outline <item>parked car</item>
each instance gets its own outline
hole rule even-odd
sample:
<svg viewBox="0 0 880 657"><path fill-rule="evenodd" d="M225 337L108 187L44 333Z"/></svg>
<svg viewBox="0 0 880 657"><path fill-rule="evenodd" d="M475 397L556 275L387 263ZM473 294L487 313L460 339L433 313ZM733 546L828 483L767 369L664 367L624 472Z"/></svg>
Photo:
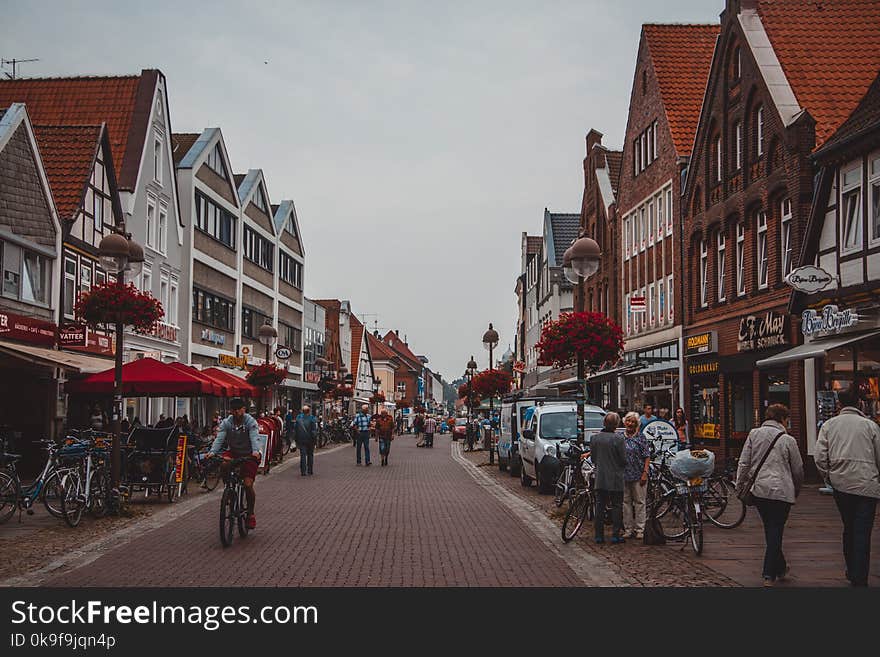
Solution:
<svg viewBox="0 0 880 657"><path fill-rule="evenodd" d="M465 417L455 418L455 424L452 431L452 440L466 440L467 428L468 419Z"/></svg>
<svg viewBox="0 0 880 657"><path fill-rule="evenodd" d="M521 464L519 450L519 440L521 431L527 420L533 412L535 406L538 402L551 403L565 403L569 400L535 395L525 396L510 395L502 400L502 405L500 417L501 425L497 441L497 451L499 470L507 470L511 476L520 476Z"/></svg>
<svg viewBox="0 0 880 657"><path fill-rule="evenodd" d="M551 493L561 470L556 448L561 440L577 440L577 409L576 402L568 402L547 404L538 402L532 415L523 427L519 442L519 452L521 459L520 479L523 486L529 487L535 480L541 493ZM605 411L599 406L585 405L584 413L585 429L585 443L589 443L591 437L602 430Z"/></svg>

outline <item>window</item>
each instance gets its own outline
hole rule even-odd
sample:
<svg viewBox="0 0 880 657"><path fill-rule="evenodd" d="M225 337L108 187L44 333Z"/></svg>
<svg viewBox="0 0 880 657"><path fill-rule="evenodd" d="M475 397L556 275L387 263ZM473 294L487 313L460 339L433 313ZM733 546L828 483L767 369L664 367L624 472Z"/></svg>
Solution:
<svg viewBox="0 0 880 657"><path fill-rule="evenodd" d="M654 327L657 313L656 310L656 291L654 283L648 285L648 307L647 314L649 315L648 320L650 326Z"/></svg>
<svg viewBox="0 0 880 657"><path fill-rule="evenodd" d="M154 235L155 231L155 212L156 210L155 205L152 201L148 200L146 222L146 245L150 247L154 247L155 243Z"/></svg>
<svg viewBox="0 0 880 657"><path fill-rule="evenodd" d="M641 143L642 159L642 171L646 168L648 163L647 154L647 144L646 133L643 132L640 139Z"/></svg>
<svg viewBox="0 0 880 657"><path fill-rule="evenodd" d="M716 182L720 182L722 179L722 160L723 156L722 151L722 140L720 134L716 137L715 144L715 164L716 174L715 178Z"/></svg>
<svg viewBox="0 0 880 657"><path fill-rule="evenodd" d="M756 222L757 230L757 264L756 262L758 289L763 289L767 287L768 283L768 253L767 230L767 219L765 211L758 211Z"/></svg>
<svg viewBox="0 0 880 657"><path fill-rule="evenodd" d="M655 218L655 209L653 201L650 201L648 204L647 216L648 230L648 244L650 245L654 240Z"/></svg>
<svg viewBox="0 0 880 657"><path fill-rule="evenodd" d="M673 310L674 289L673 286L673 276L671 273L667 278L667 300L668 318L671 323L674 315Z"/></svg>
<svg viewBox="0 0 880 657"><path fill-rule="evenodd" d="M142 272L142 291L152 294L152 285L151 268L151 264L147 262L144 262Z"/></svg>
<svg viewBox="0 0 880 657"><path fill-rule="evenodd" d="M166 253L167 239L167 208L163 206L160 206L158 228L158 248L160 253L164 254Z"/></svg>
<svg viewBox="0 0 880 657"><path fill-rule="evenodd" d="M279 323L279 344L288 347L294 352L298 352L302 351L302 330L284 323Z"/></svg>
<svg viewBox="0 0 880 657"><path fill-rule="evenodd" d="M80 283L79 290L80 294L90 291L92 286L92 263L89 261L81 260L80 267Z"/></svg>
<svg viewBox="0 0 880 657"><path fill-rule="evenodd" d="M671 187L666 190L666 234L671 236L673 227L673 213L672 192Z"/></svg>
<svg viewBox="0 0 880 657"><path fill-rule="evenodd" d="M249 227L245 225L243 239L243 253L246 258L269 272L273 272L274 249L274 245L268 240Z"/></svg>
<svg viewBox="0 0 880 657"><path fill-rule="evenodd" d="M731 64L731 76L733 82L738 81L741 77L741 50L738 46L734 49Z"/></svg>
<svg viewBox="0 0 880 657"><path fill-rule="evenodd" d="M661 193L656 197L655 202L657 214L657 242L661 241L665 224L664 215L664 195Z"/></svg>
<svg viewBox="0 0 880 657"><path fill-rule="evenodd" d="M179 293L179 279L175 276L171 276L170 283L170 290L169 305L166 309L166 320L171 324L177 326Z"/></svg>
<svg viewBox="0 0 880 657"><path fill-rule="evenodd" d="M626 217L623 222L623 254L624 260L629 259L630 253L630 217Z"/></svg>
<svg viewBox="0 0 880 657"><path fill-rule="evenodd" d="M633 155L634 177L638 175L640 171L640 152L639 139L635 139L633 145Z"/></svg>
<svg viewBox="0 0 880 657"><path fill-rule="evenodd" d="M291 256L282 250L279 250L279 275L281 280L302 290L302 264L300 263Z"/></svg>
<svg viewBox="0 0 880 657"><path fill-rule="evenodd" d="M639 233L639 224L638 213L635 211L631 217L632 231L632 255L635 256L638 252L640 236Z"/></svg>
<svg viewBox="0 0 880 657"><path fill-rule="evenodd" d="M666 299L664 282L663 278L657 282L658 290L658 319L660 324L664 324L666 313Z"/></svg>
<svg viewBox="0 0 880 657"><path fill-rule="evenodd" d="M646 130L647 152L648 157L647 158L648 163L652 163L655 158L655 154L654 149L655 145L655 141L653 137L653 132L654 128L652 123Z"/></svg>
<svg viewBox="0 0 880 657"><path fill-rule="evenodd" d="M739 171L742 167L742 122L736 122L734 131L735 133L735 170Z"/></svg>
<svg viewBox="0 0 880 657"><path fill-rule="evenodd" d="M211 169L219 175L225 178L228 178L222 155L220 141L218 141L213 148L206 159L206 163L210 169Z"/></svg>
<svg viewBox="0 0 880 657"><path fill-rule="evenodd" d="M872 156L869 171L869 183L868 187L870 196L869 201L869 205L871 225L871 240L880 240L880 156Z"/></svg>
<svg viewBox="0 0 880 657"><path fill-rule="evenodd" d="M792 254L792 238L791 234L792 218L791 202L789 198L784 198L780 204L781 228L780 235L781 241L780 248L782 269L781 276L783 278L791 272L793 259Z"/></svg>
<svg viewBox="0 0 880 657"><path fill-rule="evenodd" d="M640 245L640 250L643 251L645 250L645 241L647 237L646 214L646 208L642 206L639 212L639 217Z"/></svg>
<svg viewBox="0 0 880 657"><path fill-rule="evenodd" d="M76 290L77 261L75 258L65 257L64 262L64 287L63 310L64 316L70 318L74 318L74 307L77 295Z"/></svg>
<svg viewBox="0 0 880 657"><path fill-rule="evenodd" d="M169 304L169 274L166 272L160 272L160 289L159 300L167 316Z"/></svg>
<svg viewBox="0 0 880 657"><path fill-rule="evenodd" d="M197 191L195 196L196 214L196 228L212 237L218 241L233 249L235 249L236 217L232 214Z"/></svg>
<svg viewBox="0 0 880 657"><path fill-rule="evenodd" d="M242 307L242 333L244 337L258 339L259 328L266 322L267 316L251 308Z"/></svg>
<svg viewBox="0 0 880 657"><path fill-rule="evenodd" d="M399 396L404 397L406 394L406 382L404 381L400 381L402 382L397 382L396 387L397 392Z"/></svg>
<svg viewBox="0 0 880 657"><path fill-rule="evenodd" d="M641 312L641 326L643 330L646 328L648 311L646 309ZM644 302L646 298L646 289L644 286L640 291L640 295Z"/></svg>
<svg viewBox="0 0 880 657"><path fill-rule="evenodd" d="M725 278L725 264L726 242L726 238L723 232L719 231L717 238L717 279L718 301L722 302L726 300Z"/></svg>
<svg viewBox="0 0 880 657"><path fill-rule="evenodd" d="M706 307L708 304L707 274L708 260L707 246L705 240L701 240L700 245L700 303L701 307Z"/></svg>
<svg viewBox="0 0 880 657"><path fill-rule="evenodd" d="M737 295L740 296L744 295L746 291L745 274L745 255L744 251L745 243L745 226L743 222L739 222L736 227L736 275Z"/></svg>
<svg viewBox="0 0 880 657"><path fill-rule="evenodd" d="M295 238L298 239L295 222L294 216L291 215L285 225L284 231L291 235Z"/></svg>
<svg viewBox="0 0 880 657"><path fill-rule="evenodd" d="M162 150L162 140L158 135L154 137L154 172L153 170L154 177L154 181L161 184L162 182L162 165L163 161Z"/></svg>
<svg viewBox="0 0 880 657"><path fill-rule="evenodd" d="M658 157L657 152L657 121L655 120L652 125L652 130L653 148L652 146L653 159L656 159Z"/></svg>
<svg viewBox="0 0 880 657"><path fill-rule="evenodd" d="M193 321L230 332L234 332L234 310L235 306L233 302L198 288L193 288L193 294L192 315Z"/></svg>
<svg viewBox="0 0 880 657"><path fill-rule="evenodd" d="M842 213L843 247L844 251L850 251L860 249L862 244L861 225L861 171L859 165L843 173L842 190Z"/></svg>
<svg viewBox="0 0 880 657"><path fill-rule="evenodd" d="M756 152L758 157L762 157L764 150L764 114L763 107L759 106L756 112L756 119L755 123L756 129Z"/></svg>
<svg viewBox="0 0 880 657"><path fill-rule="evenodd" d="M257 208L268 214L268 205L266 201L262 186L259 186L256 192L253 197L252 201Z"/></svg>
<svg viewBox="0 0 880 657"><path fill-rule="evenodd" d="M3 283L2 292L3 296L33 304L48 304L49 298L51 264L49 260L43 256L7 242L0 242L0 255L2 255Z"/></svg>

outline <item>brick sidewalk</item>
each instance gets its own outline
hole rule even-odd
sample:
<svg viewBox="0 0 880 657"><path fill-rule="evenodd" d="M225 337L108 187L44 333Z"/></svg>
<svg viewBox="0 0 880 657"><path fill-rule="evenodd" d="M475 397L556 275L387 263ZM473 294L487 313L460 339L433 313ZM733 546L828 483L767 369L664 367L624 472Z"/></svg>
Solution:
<svg viewBox="0 0 880 657"><path fill-rule="evenodd" d="M415 448L415 438L404 436L394 441L389 467L380 467L376 442L371 442L375 462L370 468L354 466L354 448L346 447L316 457L314 477L301 478L296 467L258 479L258 530L224 550L220 545L218 527L219 498L160 527L144 533L82 567L48 578L48 586L576 586L584 582L566 562L548 551L539 538L482 489L470 474L450 457L449 437L436 436L434 450Z"/></svg>

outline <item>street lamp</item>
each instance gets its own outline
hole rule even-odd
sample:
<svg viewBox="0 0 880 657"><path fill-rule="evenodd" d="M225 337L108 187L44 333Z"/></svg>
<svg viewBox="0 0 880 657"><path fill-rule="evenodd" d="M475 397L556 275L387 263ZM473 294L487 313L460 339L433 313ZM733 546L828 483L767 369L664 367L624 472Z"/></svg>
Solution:
<svg viewBox="0 0 880 657"><path fill-rule="evenodd" d="M278 334L276 329L272 325L271 321L267 318L262 326L258 329L258 339L266 348L265 353L266 355L265 360L267 364L270 362L270 350L272 345L276 342ZM268 399L270 387L267 387L266 394L266 399L264 399L265 409L267 412L271 406Z"/></svg>
<svg viewBox="0 0 880 657"><path fill-rule="evenodd" d="M482 339L484 347L489 351L489 370L494 370L493 352L499 341L499 334L494 329L491 322L488 329L484 334ZM494 428L493 424L494 406L494 394L490 396L490 428L484 437L484 449L487 449L489 453L489 465L494 464L494 448L493 444Z"/></svg>
<svg viewBox="0 0 880 657"><path fill-rule="evenodd" d="M343 363L339 368L339 376L341 380L340 384L344 390L346 384L345 380L348 370L347 366ZM347 416L346 409L346 398L343 393L342 400L342 413Z"/></svg>
<svg viewBox="0 0 880 657"><path fill-rule="evenodd" d="M602 253L598 243L589 237L579 237L565 252L563 258L563 270L565 277L579 287L575 296L576 312L584 312L584 304L582 282L595 274L598 270ZM577 381L578 385L577 402L577 432L579 444L583 445L585 436L584 408L585 402L585 375L583 358L579 355L577 359Z"/></svg>
<svg viewBox="0 0 880 657"><path fill-rule="evenodd" d="M472 420L471 417L473 393L472 392L472 380L477 370L477 364L472 355L466 366L465 375L467 379L467 393L466 400L468 412L468 422L466 435L471 436L473 432Z"/></svg>
<svg viewBox="0 0 880 657"><path fill-rule="evenodd" d="M136 275L142 268L144 259L143 249L135 242L131 240L131 235L126 233L124 225L104 237L99 244L99 259L106 272L116 272L116 284L122 289L125 285L125 272L130 271ZM114 397L113 401L112 422L114 438L111 450L111 483L114 491L118 491L121 472L121 438L123 341L123 324L117 320L115 330Z"/></svg>
<svg viewBox="0 0 880 657"><path fill-rule="evenodd" d="M378 395L380 390L381 382L380 378L374 376L373 381L373 385L372 389L374 398L376 398L375 404L376 408L375 412L378 416L379 410L379 406Z"/></svg>

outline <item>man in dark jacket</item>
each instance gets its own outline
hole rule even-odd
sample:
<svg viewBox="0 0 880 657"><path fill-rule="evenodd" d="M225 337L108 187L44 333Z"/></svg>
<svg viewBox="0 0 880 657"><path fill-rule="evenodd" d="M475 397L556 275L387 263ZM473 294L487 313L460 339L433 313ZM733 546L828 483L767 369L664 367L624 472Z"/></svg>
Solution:
<svg viewBox="0 0 880 657"><path fill-rule="evenodd" d="M596 491L595 528L595 543L604 543L604 530L606 509L609 505L612 522L612 534L611 543L625 543L623 536L622 509L626 460L625 437L615 432L620 422L618 414L609 412L604 418L604 430L593 436L590 443L591 458L596 469L595 487Z"/></svg>
<svg viewBox="0 0 880 657"><path fill-rule="evenodd" d="M311 413L309 405L304 405L301 412L297 417L294 423L294 437L297 447L300 451L300 462L301 476L313 475L314 452L317 436L317 422L315 418Z"/></svg>

